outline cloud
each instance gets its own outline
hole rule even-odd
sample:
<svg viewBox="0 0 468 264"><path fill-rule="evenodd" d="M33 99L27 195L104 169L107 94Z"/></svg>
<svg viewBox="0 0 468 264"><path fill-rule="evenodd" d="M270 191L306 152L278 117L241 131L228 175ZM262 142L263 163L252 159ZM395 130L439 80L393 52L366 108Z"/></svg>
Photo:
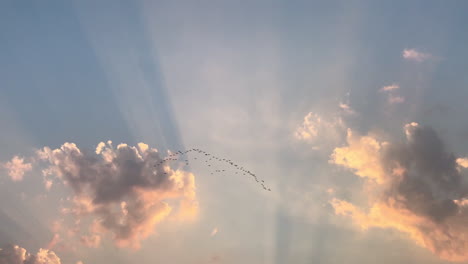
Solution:
<svg viewBox="0 0 468 264"><path fill-rule="evenodd" d="M304 118L302 124L295 129L294 135L296 139L304 141L316 145L315 148L321 148L317 145L323 145L324 143L332 141L334 143L338 142L342 137L343 132L345 131L344 128L343 120L339 117L328 119L324 118L317 113L309 112Z"/></svg>
<svg viewBox="0 0 468 264"><path fill-rule="evenodd" d="M0 264L60 264L61 262L59 257L52 251L45 249L40 249L35 255L29 253L23 248L19 246L15 245L9 245L3 248L0 248Z"/></svg>
<svg viewBox="0 0 468 264"><path fill-rule="evenodd" d="M211 237L215 236L218 232L218 228L216 226L212 231L210 235Z"/></svg>
<svg viewBox="0 0 468 264"><path fill-rule="evenodd" d="M456 161L459 166L464 168L468 168L468 158L464 157L466 158L457 158Z"/></svg>
<svg viewBox="0 0 468 264"><path fill-rule="evenodd" d="M432 55L428 53L424 53L416 50L417 49L404 49L402 53L403 58L407 60L419 62L422 62L428 59L432 58Z"/></svg>
<svg viewBox="0 0 468 264"><path fill-rule="evenodd" d="M85 236L81 236L80 240L82 244L86 246L87 247L94 248L98 248L101 242L101 238L99 235L93 234L91 235Z"/></svg>
<svg viewBox="0 0 468 264"><path fill-rule="evenodd" d="M405 98L401 96L391 95L389 95L388 99L388 103L391 104L399 104L405 102Z"/></svg>
<svg viewBox="0 0 468 264"><path fill-rule="evenodd" d="M3 165L8 171L8 174L13 181L20 181L22 180L25 173L32 170L32 164L30 163L26 163L24 162L24 158L22 158L18 156L14 156L11 161L7 162Z"/></svg>
<svg viewBox="0 0 468 264"><path fill-rule="evenodd" d="M165 164L156 149L150 148L146 144L140 143L137 147L120 144L115 148L110 141L106 143L99 143L94 154L80 150L74 143L64 143L59 149L53 149L46 147L36 152L39 160L46 164L45 173L53 175L63 182L73 190L73 196L70 200L72 206L62 209L64 214L74 217L77 227L80 240L84 245L96 247L100 244L101 236L109 233L117 246L138 248L141 241L154 232L156 224L171 216L175 219L182 220L190 220L196 216L198 207L195 186L195 178L193 174L178 169L174 170Z"/></svg>
<svg viewBox="0 0 468 264"><path fill-rule="evenodd" d="M51 249L54 248L56 244L60 242L61 239L59 234L55 233L53 237L49 243L48 242L47 249Z"/></svg>
<svg viewBox="0 0 468 264"><path fill-rule="evenodd" d="M385 144L379 142L371 136L365 136L363 137L357 136L348 128L347 137L348 146L339 148L335 148L331 156L330 162L339 165L352 169L356 175L374 180L378 182L383 182L385 179L385 172L379 157L381 155L382 149Z"/></svg>
<svg viewBox="0 0 468 264"><path fill-rule="evenodd" d="M331 157L331 162L353 170L355 174L367 180L365 189L370 205L368 209L361 209L349 202L335 198L331 202L337 214L351 217L360 228L365 229L374 227L383 228L393 228L404 232L419 245L428 249L443 259L454 261L468 261L468 255L468 186L462 182L462 176L457 168L457 163L454 155L446 151L443 143L434 130L429 127L423 127L416 123L410 123L405 126L406 142L400 143L381 142L373 136L358 136L348 133L348 146L336 148Z"/></svg>
<svg viewBox="0 0 468 264"><path fill-rule="evenodd" d="M344 111L344 113L352 115L357 113L352 109L350 105L345 103L339 103L339 108Z"/></svg>
<svg viewBox="0 0 468 264"><path fill-rule="evenodd" d="M392 91L396 90L400 88L400 86L396 84L392 84L392 85L385 86L380 89L379 91L384 92Z"/></svg>
<svg viewBox="0 0 468 264"><path fill-rule="evenodd" d="M298 127L295 133L296 138L304 140L310 140L318 136L319 125L320 126L321 126L323 122L321 117L318 115L311 112L309 112L304 118L302 125Z"/></svg>
<svg viewBox="0 0 468 264"><path fill-rule="evenodd" d="M406 99L402 96L396 95L395 92L400 89L400 86L397 84L393 84L391 85L385 86L380 89L379 91L381 92L388 93L388 95L387 99L388 103L392 105L395 104L399 104L404 102L405 100Z"/></svg>

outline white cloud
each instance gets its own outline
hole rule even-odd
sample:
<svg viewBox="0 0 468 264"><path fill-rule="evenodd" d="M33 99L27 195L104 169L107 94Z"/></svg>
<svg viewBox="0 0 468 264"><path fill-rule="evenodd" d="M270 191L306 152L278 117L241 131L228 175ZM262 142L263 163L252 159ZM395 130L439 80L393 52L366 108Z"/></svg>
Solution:
<svg viewBox="0 0 468 264"><path fill-rule="evenodd" d="M402 53L402 55L404 59L418 62L422 62L432 57L432 55L428 53L424 53L416 50L417 49L404 49Z"/></svg>
<svg viewBox="0 0 468 264"><path fill-rule="evenodd" d="M8 162L3 165L8 171L8 174L13 181L20 181L22 180L25 173L32 170L32 164L30 163L26 163L24 162L24 158L22 158L18 156L14 156L11 161Z"/></svg>
<svg viewBox="0 0 468 264"><path fill-rule="evenodd" d="M335 143L339 141L344 133L344 127L343 120L339 117L333 118L329 120L322 117L316 113L310 112L305 116L301 125L296 128L294 135L296 139L305 141L314 145L313 149L319 149L321 145L328 143Z"/></svg>
<svg viewBox="0 0 468 264"><path fill-rule="evenodd" d="M396 84L392 84L392 85L385 86L380 89L381 92L386 92L396 90L400 88L400 86Z"/></svg>

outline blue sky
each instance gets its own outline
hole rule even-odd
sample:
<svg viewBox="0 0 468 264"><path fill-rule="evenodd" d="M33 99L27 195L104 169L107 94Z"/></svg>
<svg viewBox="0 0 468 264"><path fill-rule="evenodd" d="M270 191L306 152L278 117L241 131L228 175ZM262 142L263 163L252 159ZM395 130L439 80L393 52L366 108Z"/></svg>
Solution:
<svg viewBox="0 0 468 264"><path fill-rule="evenodd" d="M419 134L433 146L439 137L445 148L429 148L449 163L450 175L456 174L462 187L468 179L463 161L468 154L468 127L465 114L468 110L468 80L466 76L468 4L464 1L49 1L2 1L0 9L0 122L3 130L0 136L0 195L0 248L13 243L35 254L41 247L53 251L66 263L313 263L448 263L456 258L467 262L468 256L452 248L437 251L431 243L441 242L439 234L426 236L424 242L418 241L420 229L411 221L398 225L396 220L387 224L352 210L345 216L338 213L344 204L332 201L348 201L357 208L387 206L396 196L377 195L372 183L384 171L386 181L400 184L394 171L388 172L390 161L401 163L404 177L419 177L428 158L411 147ZM67 184L66 176L56 175L65 163L57 164L52 154L42 161L35 151L46 146L56 150L66 142L73 142L86 155L93 155L98 144L108 140L133 146L142 141L165 156L167 150L199 148L233 160L259 175L273 190L267 193L250 178L230 172L223 176L215 174L201 161L193 160L188 168L174 163L173 169L180 168L187 180L194 174L198 207L195 219L180 221L170 216L155 224L148 236L137 240L142 245L137 250L116 246L111 228L99 232L100 244L94 248L67 237L65 230L82 217L81 231L89 230L88 221L104 217L95 212L86 216L64 216L63 209L73 208L72 199L85 197ZM443 189L444 194L430 183L432 198L457 204L460 211L441 224L406 204L411 216L438 230L443 224L460 234L468 234L468 230L454 223L468 219L464 214L465 190ZM15 180L10 165L14 155L24 159L23 176ZM388 155L386 142L393 146L408 144L397 159ZM407 150L415 165L403 164L403 153ZM43 185L48 179L54 182L49 190ZM58 220L65 227L60 230L53 228ZM402 212L390 206L389 211L394 215ZM53 175L43 176L43 170L49 168ZM351 162L357 154L363 162ZM421 164L417 162L418 153L423 156ZM365 157L379 156L378 161ZM446 197L445 192L459 195Z"/></svg>

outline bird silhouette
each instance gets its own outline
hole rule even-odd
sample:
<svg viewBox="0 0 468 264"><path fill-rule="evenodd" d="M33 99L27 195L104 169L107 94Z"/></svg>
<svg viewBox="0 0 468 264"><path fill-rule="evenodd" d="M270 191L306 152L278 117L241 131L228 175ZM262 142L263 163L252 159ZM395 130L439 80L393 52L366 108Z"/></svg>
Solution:
<svg viewBox="0 0 468 264"><path fill-rule="evenodd" d="M187 157L186 155L192 152L196 155L202 155L202 157L205 157L204 163L209 167L215 169L209 174L220 174L225 175L224 173L228 171L228 167L230 167L234 170L234 174L240 174L237 172L241 172L243 176L249 174L255 181L261 185L262 189L267 191L271 191L271 189L266 187L264 179L259 180L255 174L249 170L229 159L218 156L198 148L194 148L183 151L179 150L172 152L166 157L162 159L153 166L157 168L168 162L175 161L179 161L184 163L186 167L190 164L188 155ZM194 161L200 159L200 157L193 157ZM163 173L167 175L167 171ZM186 158L182 159L183 156Z"/></svg>

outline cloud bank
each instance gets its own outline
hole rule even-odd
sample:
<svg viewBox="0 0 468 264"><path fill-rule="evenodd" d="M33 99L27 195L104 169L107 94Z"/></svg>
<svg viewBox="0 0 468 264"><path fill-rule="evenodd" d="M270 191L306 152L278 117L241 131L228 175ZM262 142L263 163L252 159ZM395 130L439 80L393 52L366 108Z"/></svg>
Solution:
<svg viewBox="0 0 468 264"><path fill-rule="evenodd" d="M17 245L9 245L3 248L0 248L0 264L60 264L61 262L59 257L52 251L45 249L41 249L35 254L28 253L25 249Z"/></svg>
<svg viewBox="0 0 468 264"><path fill-rule="evenodd" d="M99 143L94 154L80 150L74 143L64 143L60 148L54 149L46 147L36 152L39 160L47 165L43 172L48 176L52 175L57 178L72 189L71 206L63 209L64 214L74 217L76 225L73 232L78 236L83 244L90 247L98 247L103 235L110 234L116 246L138 248L141 241L154 232L156 224L166 219L170 216L179 220L191 219L196 216L198 206L195 187L195 178L193 174L180 170L173 170L163 162L158 151L140 142L136 147L125 144L120 144L115 148L110 141L106 143Z"/></svg>
<svg viewBox="0 0 468 264"><path fill-rule="evenodd" d="M365 190L370 206L366 209L362 209L350 202L334 198L331 202L336 214L350 216L360 228L365 229L374 227L383 228L393 228L404 232L419 245L428 249L443 259L454 261L468 261L468 199L468 187L461 174L458 163L464 164L452 154L446 151L443 143L434 130L429 127L423 127L416 123L410 123L405 126L406 142L400 143L382 142L372 136L362 136L354 135L352 131L348 130L347 146L336 148L331 156L330 162L352 170L356 174L366 180Z"/></svg>

